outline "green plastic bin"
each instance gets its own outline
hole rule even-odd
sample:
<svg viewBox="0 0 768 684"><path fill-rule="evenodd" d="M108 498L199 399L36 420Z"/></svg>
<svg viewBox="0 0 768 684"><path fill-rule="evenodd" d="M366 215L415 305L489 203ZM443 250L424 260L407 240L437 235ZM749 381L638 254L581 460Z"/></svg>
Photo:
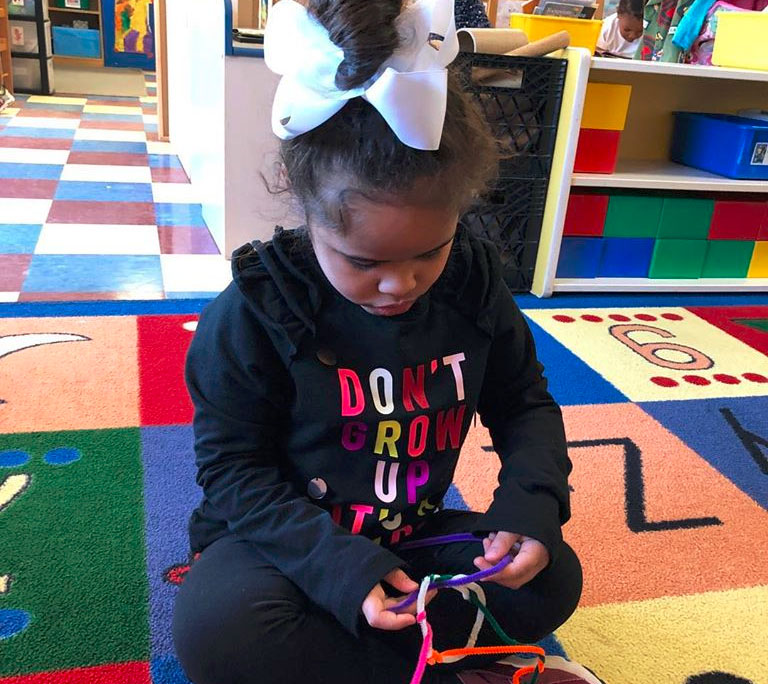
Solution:
<svg viewBox="0 0 768 684"><path fill-rule="evenodd" d="M701 276L708 278L746 278L748 273L755 243L751 241L731 240L714 240L708 242L708 249Z"/></svg>
<svg viewBox="0 0 768 684"><path fill-rule="evenodd" d="M663 204L663 198L649 195L629 195L617 194L610 197L604 232L605 237L626 237L653 238L657 236Z"/></svg>
<svg viewBox="0 0 768 684"><path fill-rule="evenodd" d="M714 199L670 197L664 199L660 220L658 234L658 238L695 239L707 239L712 221L714 210Z"/></svg>
<svg viewBox="0 0 768 684"><path fill-rule="evenodd" d="M649 272L649 278L680 278L695 279L701 276L707 252L708 242L704 240L664 239L657 239L654 249Z"/></svg>

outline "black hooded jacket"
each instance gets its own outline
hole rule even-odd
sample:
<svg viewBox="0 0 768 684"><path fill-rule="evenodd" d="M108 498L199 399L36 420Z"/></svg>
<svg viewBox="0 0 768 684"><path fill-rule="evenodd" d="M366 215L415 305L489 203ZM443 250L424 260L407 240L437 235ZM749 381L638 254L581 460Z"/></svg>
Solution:
<svg viewBox="0 0 768 684"><path fill-rule="evenodd" d="M562 538L560 527L569 517L568 460L560 409L547 391L528 326L503 282L496 248L460 229L444 272L430 291L406 313L395 317L375 317L336 293L319 268L305 231L278 231L271 242L247 244L233 254L234 282L203 311L187 360L187 384L195 407L194 426L198 480L205 496L189 522L192 551L200 551L222 535L233 534L254 543L266 558L318 604L356 634L362 601L387 572L405 563L396 555L398 543L418 533L421 522L439 507L453 477L459 451L476 411L488 428L503 465L493 501L476 532L504 530L537 538L554 554Z"/></svg>

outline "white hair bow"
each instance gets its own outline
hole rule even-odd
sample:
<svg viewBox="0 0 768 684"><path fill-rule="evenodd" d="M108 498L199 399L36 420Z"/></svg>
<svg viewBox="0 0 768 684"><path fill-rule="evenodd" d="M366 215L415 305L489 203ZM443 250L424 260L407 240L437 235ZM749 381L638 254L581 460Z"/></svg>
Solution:
<svg viewBox="0 0 768 684"><path fill-rule="evenodd" d="M374 77L361 87L350 90L339 90L334 82L345 53L330 40L328 31L300 4L292 0L280 0L270 11L265 37L265 61L269 69L282 76L274 100L272 116L273 131L281 139L288 140L314 129L340 111L351 98L362 97L375 107L403 143L416 149L437 150L441 140L447 102L447 67L456 57L459 49L454 17L454 0L418 0L406 6L395 22L401 43L390 58L385 61Z"/></svg>

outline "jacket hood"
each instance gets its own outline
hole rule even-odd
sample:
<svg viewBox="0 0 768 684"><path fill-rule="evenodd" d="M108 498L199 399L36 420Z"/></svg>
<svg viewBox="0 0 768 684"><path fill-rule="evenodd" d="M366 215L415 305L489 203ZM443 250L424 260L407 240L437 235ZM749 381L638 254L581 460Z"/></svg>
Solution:
<svg viewBox="0 0 768 684"><path fill-rule="evenodd" d="M278 226L272 239L266 243L254 241L239 248L232 254L232 265L233 279L257 317L269 334L278 349L287 347L289 356L295 355L301 340L307 333L314 336L316 332L315 319L322 301L311 244L306 230L300 229L286 231Z"/></svg>

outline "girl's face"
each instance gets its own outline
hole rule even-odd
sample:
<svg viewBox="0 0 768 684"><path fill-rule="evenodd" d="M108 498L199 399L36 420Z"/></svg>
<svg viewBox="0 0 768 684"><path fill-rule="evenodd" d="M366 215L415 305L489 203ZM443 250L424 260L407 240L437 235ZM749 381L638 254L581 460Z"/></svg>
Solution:
<svg viewBox="0 0 768 684"><path fill-rule="evenodd" d="M631 43L642 37L644 28L642 19L629 14L621 13L618 17L619 30L624 40Z"/></svg>
<svg viewBox="0 0 768 684"><path fill-rule="evenodd" d="M346 228L344 232L318 226L311 226L312 242L317 259L326 277L339 293L371 314L381 316L393 316L407 312L418 298L429 290L444 270L457 229L458 215L455 210L443 208L378 204L360 199L355 201L346 214Z"/></svg>

